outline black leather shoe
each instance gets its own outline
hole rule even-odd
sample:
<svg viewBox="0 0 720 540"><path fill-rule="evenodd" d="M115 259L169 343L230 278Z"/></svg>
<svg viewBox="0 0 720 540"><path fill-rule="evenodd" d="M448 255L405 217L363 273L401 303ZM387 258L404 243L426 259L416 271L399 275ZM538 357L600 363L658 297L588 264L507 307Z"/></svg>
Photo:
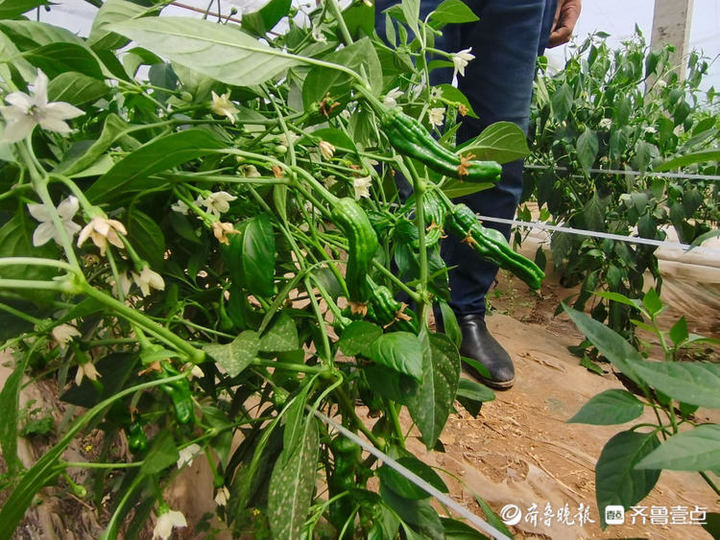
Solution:
<svg viewBox="0 0 720 540"><path fill-rule="evenodd" d="M463 367L473 376L488 386L495 389L508 389L514 384L515 378L514 366L508 353L495 339L489 332L484 320L484 316L475 314L457 316L457 320L463 335L460 351L461 355L472 360L472 364L463 361Z"/></svg>

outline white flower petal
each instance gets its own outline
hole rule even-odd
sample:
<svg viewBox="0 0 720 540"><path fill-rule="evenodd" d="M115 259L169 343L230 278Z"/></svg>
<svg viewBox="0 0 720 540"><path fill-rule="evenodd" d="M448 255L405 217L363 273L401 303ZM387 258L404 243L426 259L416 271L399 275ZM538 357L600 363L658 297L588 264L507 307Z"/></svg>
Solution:
<svg viewBox="0 0 720 540"><path fill-rule="evenodd" d="M36 78L33 85L34 101L34 105L41 108L47 105L47 96L48 78L43 72L39 70Z"/></svg>
<svg viewBox="0 0 720 540"><path fill-rule="evenodd" d="M3 140L7 142L18 142L24 139L30 135L35 127L35 123L31 117L27 116L23 116L23 117L6 125L3 136Z"/></svg>
<svg viewBox="0 0 720 540"><path fill-rule="evenodd" d="M50 222L42 222L34 231L32 240L33 242L33 246L37 247L41 246L45 244L50 240L55 238L56 234L56 230L54 225Z"/></svg>
<svg viewBox="0 0 720 540"><path fill-rule="evenodd" d="M22 92L12 92L5 97L5 101L11 105L15 108L20 110L24 114L28 114L28 113L34 104L33 99L28 95Z"/></svg>
<svg viewBox="0 0 720 540"><path fill-rule="evenodd" d="M61 218L65 221L72 219L79 209L79 202L77 198L73 196L69 196L69 197L65 199L58 205L57 210Z"/></svg>
<svg viewBox="0 0 720 540"><path fill-rule="evenodd" d="M74 118L85 115L84 111L65 102L53 102L44 107L44 112L47 116L62 120Z"/></svg>
<svg viewBox="0 0 720 540"><path fill-rule="evenodd" d="M50 131L56 132L62 134L68 134L72 132L72 130L68 124L64 121L60 119L53 117L44 117L39 119L39 125L44 129Z"/></svg>
<svg viewBox="0 0 720 540"><path fill-rule="evenodd" d="M50 213L44 204L32 203L27 205L27 207L29 212L33 218L40 222L46 222L51 221Z"/></svg>

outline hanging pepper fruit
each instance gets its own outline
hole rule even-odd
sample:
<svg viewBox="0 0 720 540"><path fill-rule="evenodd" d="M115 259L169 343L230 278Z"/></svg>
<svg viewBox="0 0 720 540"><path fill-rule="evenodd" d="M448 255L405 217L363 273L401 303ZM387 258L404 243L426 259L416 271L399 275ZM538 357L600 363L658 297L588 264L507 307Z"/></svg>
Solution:
<svg viewBox="0 0 720 540"><path fill-rule="evenodd" d="M417 333L417 322L415 313L411 311L405 303L396 300L390 290L385 286L376 284L369 275L367 277L368 285L371 289L370 304L368 311L368 317L373 319L377 322L385 327L394 326L401 330Z"/></svg>
<svg viewBox="0 0 720 540"><path fill-rule="evenodd" d="M147 438L141 423L138 421L134 421L125 429L128 440L129 449L134 453L140 453L146 450L147 446Z"/></svg>
<svg viewBox="0 0 720 540"><path fill-rule="evenodd" d="M539 289L545 276L544 272L533 262L512 249L501 232L491 228L485 228L479 222L474 212L464 204L456 204L448 215L446 221L446 226L448 230L470 246L483 258L495 264L499 267L510 271L521 279L533 289Z"/></svg>
<svg viewBox="0 0 720 540"><path fill-rule="evenodd" d="M182 379L161 385L159 386L172 400L176 419L179 424L184 425L190 423L194 418L194 409L191 390L187 379ZM180 374L169 362L162 362L161 366L163 371L162 376L172 376Z"/></svg>
<svg viewBox="0 0 720 540"><path fill-rule="evenodd" d="M332 212L332 219L345 235L348 242L348 256L345 279L348 291L350 302L359 305L366 303L370 294L365 278L369 271L372 259L379 246L377 236L365 212L354 199L346 197L340 199L336 202Z"/></svg>
<svg viewBox="0 0 720 540"><path fill-rule="evenodd" d="M381 123L390 143L398 153L416 159L431 169L446 176L471 181L499 181L502 167L495 161L474 161L471 153L465 156L458 156L438 142L419 121L397 109L393 109L386 114Z"/></svg>

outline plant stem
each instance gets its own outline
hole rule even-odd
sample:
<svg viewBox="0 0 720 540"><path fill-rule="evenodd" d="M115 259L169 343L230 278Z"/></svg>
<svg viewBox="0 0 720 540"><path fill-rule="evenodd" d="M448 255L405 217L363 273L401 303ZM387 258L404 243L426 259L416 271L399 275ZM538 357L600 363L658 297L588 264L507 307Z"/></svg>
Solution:
<svg viewBox="0 0 720 540"><path fill-rule="evenodd" d="M348 29L339 6L336 0L326 0L326 3L329 7L341 32L345 45L351 45L353 42L353 40Z"/></svg>
<svg viewBox="0 0 720 540"><path fill-rule="evenodd" d="M85 282L82 287L82 292L88 296L113 309L120 315L132 322L136 323L147 331L153 334L166 343L174 347L188 356L191 362L195 363L199 363L203 361L205 357L205 353L201 350L196 348L164 327L157 323L123 303L108 295L92 287Z"/></svg>
<svg viewBox="0 0 720 540"><path fill-rule="evenodd" d="M285 362L281 362L272 360L254 359L251 363L251 365L266 367L270 367L290 371L304 373L328 373L329 371L327 367L323 366L310 366L303 364L297 364Z"/></svg>
<svg viewBox="0 0 720 540"><path fill-rule="evenodd" d="M375 447L381 450L385 450L385 445L364 425L362 421L357 415L353 404L345 392L344 388L340 387L335 389L335 393L338 398L340 403L344 410L344 414L347 414L358 428L368 439Z"/></svg>
<svg viewBox="0 0 720 540"><path fill-rule="evenodd" d="M140 461L141 462L121 463L107 463L85 462L61 462L58 464L64 468L75 468L98 469L119 469L134 468L142 466L144 462Z"/></svg>

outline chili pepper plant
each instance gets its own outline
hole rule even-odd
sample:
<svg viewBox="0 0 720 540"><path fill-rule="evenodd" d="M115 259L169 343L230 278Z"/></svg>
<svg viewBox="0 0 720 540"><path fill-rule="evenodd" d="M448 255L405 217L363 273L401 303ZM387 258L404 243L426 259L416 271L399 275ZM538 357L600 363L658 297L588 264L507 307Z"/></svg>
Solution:
<svg viewBox="0 0 720 540"><path fill-rule="evenodd" d="M150 523L159 538L188 523L164 498L164 489L193 457L204 456L212 471L218 518L238 535L284 538L307 536L410 537L442 537L445 531L473 533L463 522L439 516L426 495L318 420L314 412L324 412L440 489L447 490L439 476L406 448L407 437L416 436L433 449L457 398L474 414L493 393L478 383L460 379L459 330L449 307L448 270L438 251L444 234L457 234L491 260L518 273L533 289L539 286L543 271L513 252L504 239L482 228L469 210L451 199L491 186L498 178L499 164L527 153L523 131L509 123L496 124L458 151L453 133L464 115L475 115L465 97L452 85L429 86L429 72L449 65L461 73L471 54L437 51L433 42L446 25L474 21L476 16L459 0L448 0L422 21L417 2L406 0L387 11L387 35L374 33L374 7L356 1L342 11L335 0L304 9L276 0L235 22L159 16L166 2L108 0L100 6L88 38L22 15L43 1L0 2L0 68L3 126L0 161L0 338L13 370L0 395L0 439L4 462L0 538L11 537L41 489L69 492L97 511L106 538L137 535ZM21 463L17 451L22 387L42 380L71 411L53 432L52 447L35 463ZM64 451L89 434L101 435L102 443L82 460L69 461ZM433 307L443 312L446 333L433 332L429 323ZM412 196L400 197L396 185L402 175L413 187ZM407 409L412 426L400 424L401 409Z"/></svg>

